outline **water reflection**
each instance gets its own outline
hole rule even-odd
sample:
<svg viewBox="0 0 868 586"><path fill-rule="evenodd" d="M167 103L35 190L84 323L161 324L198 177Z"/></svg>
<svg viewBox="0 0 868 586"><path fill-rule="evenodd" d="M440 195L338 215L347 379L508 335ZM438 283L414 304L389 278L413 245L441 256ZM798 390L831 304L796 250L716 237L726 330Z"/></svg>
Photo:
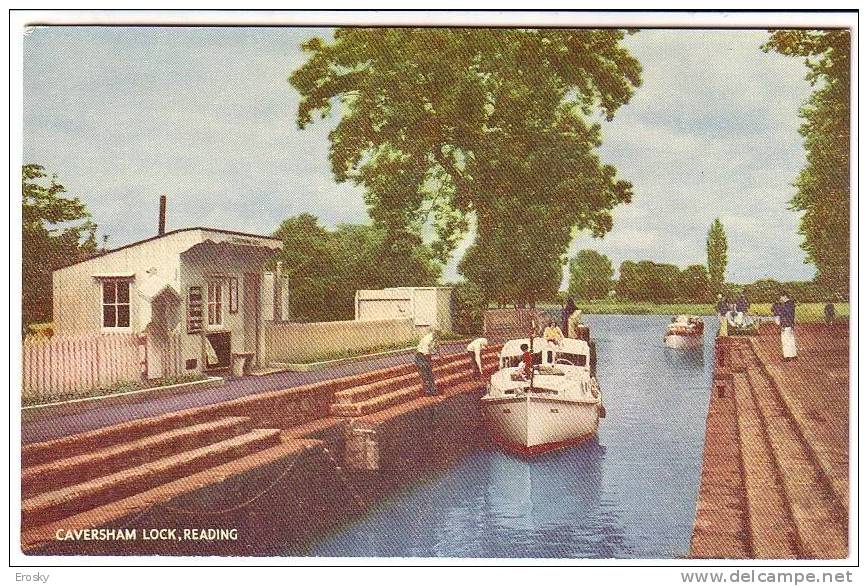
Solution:
<svg viewBox="0 0 868 586"><path fill-rule="evenodd" d="M663 350L664 359L668 366L689 372L693 371L700 373L704 370L705 362L705 350L701 345L700 347L687 349L675 349L664 347Z"/></svg>
<svg viewBox="0 0 868 586"><path fill-rule="evenodd" d="M664 316L591 316L589 320L598 345L599 373L609 416L601 422L598 438L576 447L524 460L484 445L450 468L408 488L383 503L363 519L316 544L309 554L322 556L427 557L540 557L667 558L683 556L687 553L696 505L713 344L707 343L696 352L669 351L661 346L661 333L670 319Z"/></svg>
<svg viewBox="0 0 868 586"><path fill-rule="evenodd" d="M486 509L487 533L494 536L485 549L485 554L492 557L564 557L587 556L590 552L599 557L613 557L622 542L623 530L616 512L601 505L602 463L607 449L595 438L579 446L527 459L519 458L496 451L489 453Z"/></svg>

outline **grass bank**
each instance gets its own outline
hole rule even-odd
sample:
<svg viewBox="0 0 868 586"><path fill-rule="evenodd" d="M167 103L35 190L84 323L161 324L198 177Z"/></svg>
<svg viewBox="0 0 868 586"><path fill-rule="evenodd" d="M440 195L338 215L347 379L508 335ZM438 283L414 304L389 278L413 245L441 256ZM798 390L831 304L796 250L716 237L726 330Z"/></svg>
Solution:
<svg viewBox="0 0 868 586"><path fill-rule="evenodd" d="M38 396L22 396L22 407L28 407L73 400L96 398L161 387L207 380L208 376L201 374L189 374L142 381L122 381L107 387L103 387L68 393L45 393Z"/></svg>
<svg viewBox="0 0 868 586"><path fill-rule="evenodd" d="M715 315L714 304L683 303L663 304L644 302L623 302L599 301L593 302L578 303L579 308L586 314L657 315L674 315L683 314L706 315ZM797 305L797 321L804 322L815 322L824 320L824 303L805 303ZM757 303L751 305L751 313L756 315L765 316L771 316L771 303ZM849 318L849 303L835 303L837 318Z"/></svg>

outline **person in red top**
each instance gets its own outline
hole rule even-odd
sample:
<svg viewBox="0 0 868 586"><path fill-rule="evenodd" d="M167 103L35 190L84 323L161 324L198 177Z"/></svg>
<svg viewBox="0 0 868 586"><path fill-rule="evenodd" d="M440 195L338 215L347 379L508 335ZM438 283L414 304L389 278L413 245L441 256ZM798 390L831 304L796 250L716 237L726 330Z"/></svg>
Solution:
<svg viewBox="0 0 868 586"><path fill-rule="evenodd" d="M526 344L522 344L520 347L523 353L523 357L522 360L524 365L525 371L525 376L529 378L531 374L533 366L533 355L529 350L529 346Z"/></svg>

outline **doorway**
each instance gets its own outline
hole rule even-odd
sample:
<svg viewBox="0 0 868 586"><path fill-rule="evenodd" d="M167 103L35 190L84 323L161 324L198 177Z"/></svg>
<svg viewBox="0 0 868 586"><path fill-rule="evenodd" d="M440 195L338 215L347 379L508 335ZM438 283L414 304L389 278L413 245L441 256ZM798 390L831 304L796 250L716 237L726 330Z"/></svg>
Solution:
<svg viewBox="0 0 868 586"><path fill-rule="evenodd" d="M177 375L182 372L181 363L180 342L175 333L180 321L180 298L168 289L165 289L151 300L151 319L144 331L147 337L147 378L154 379Z"/></svg>

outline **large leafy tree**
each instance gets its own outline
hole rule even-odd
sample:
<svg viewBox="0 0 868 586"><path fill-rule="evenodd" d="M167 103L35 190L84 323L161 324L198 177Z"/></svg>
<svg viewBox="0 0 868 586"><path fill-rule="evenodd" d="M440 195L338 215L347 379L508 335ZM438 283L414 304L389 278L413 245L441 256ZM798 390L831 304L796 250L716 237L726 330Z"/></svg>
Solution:
<svg viewBox="0 0 868 586"><path fill-rule="evenodd" d="M97 227L80 198L66 195L66 190L54 175L49 176L41 165L35 164L25 164L22 168L22 316L24 325L52 320L52 271L58 268L94 254L96 250L95 232Z"/></svg>
<svg viewBox="0 0 868 586"><path fill-rule="evenodd" d="M712 223L709 229L706 244L708 274L710 287L715 294L724 292L725 278L727 263L727 241L724 226L718 217Z"/></svg>
<svg viewBox="0 0 868 586"><path fill-rule="evenodd" d="M283 273L289 280L289 318L296 321L328 321L353 318L355 290L405 285L425 286L437 284L442 267L435 259L432 251L413 234L390 234L383 228L370 225L341 224L334 230L328 230L320 225L316 216L304 213L284 221L274 235L284 242L277 260L282 261Z"/></svg>
<svg viewBox="0 0 868 586"><path fill-rule="evenodd" d="M569 278L568 291L570 295L578 299L587 300L601 299L607 296L611 289L614 272L611 260L605 255L593 250L580 250L569 262Z"/></svg>
<svg viewBox="0 0 868 586"><path fill-rule="evenodd" d="M804 123L799 127L807 154L807 163L796 179L797 192L790 203L792 209L804 212L800 222L800 232L804 238L802 246L807 254L807 261L816 265L820 282L843 295L849 290L850 208L850 34L848 30L774 30L763 49L790 56L803 57L808 70L806 78L815 89L799 113Z"/></svg>
<svg viewBox="0 0 868 586"><path fill-rule="evenodd" d="M601 143L600 125L590 119L597 112L611 119L640 83L641 66L620 43L626 33L618 30L407 28L339 28L330 43L314 37L303 45L310 58L289 79L301 95L297 124L304 129L316 114L326 118L336 109L342 118L330 135L330 159L335 179L363 185L371 218L390 232L403 231L419 234L426 224L435 227L434 252L445 262L465 234L471 217L476 221L476 240L460 270L472 281L488 270L475 264L497 257L512 270L510 299L530 302L555 293L567 246L576 230L585 230L602 237L612 226L611 209L631 199L631 184L617 178L614 167L602 163L595 150Z"/></svg>

